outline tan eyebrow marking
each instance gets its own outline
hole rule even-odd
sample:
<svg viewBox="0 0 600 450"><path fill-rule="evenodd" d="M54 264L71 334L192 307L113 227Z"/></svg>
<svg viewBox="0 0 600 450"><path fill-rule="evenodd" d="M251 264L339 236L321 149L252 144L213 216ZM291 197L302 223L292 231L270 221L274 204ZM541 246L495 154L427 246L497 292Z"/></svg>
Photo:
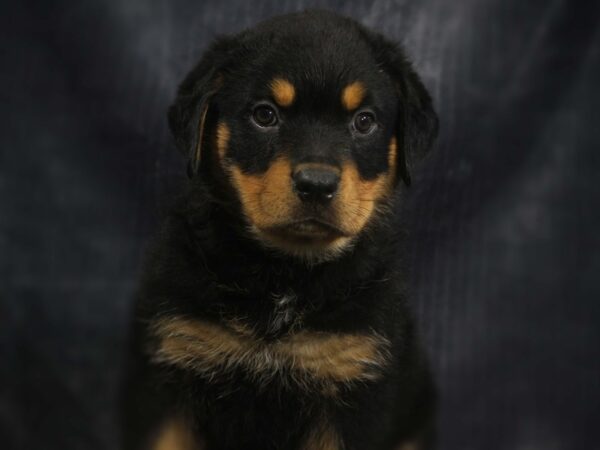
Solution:
<svg viewBox="0 0 600 450"><path fill-rule="evenodd" d="M359 81L355 81L347 85L342 92L341 100L343 105L346 110L351 111L355 109L360 105L364 98L366 94L366 88L363 83Z"/></svg>
<svg viewBox="0 0 600 450"><path fill-rule="evenodd" d="M294 101L296 92L294 86L288 81L282 78L274 78L270 84L271 91L275 101L279 106L285 107L289 107Z"/></svg>

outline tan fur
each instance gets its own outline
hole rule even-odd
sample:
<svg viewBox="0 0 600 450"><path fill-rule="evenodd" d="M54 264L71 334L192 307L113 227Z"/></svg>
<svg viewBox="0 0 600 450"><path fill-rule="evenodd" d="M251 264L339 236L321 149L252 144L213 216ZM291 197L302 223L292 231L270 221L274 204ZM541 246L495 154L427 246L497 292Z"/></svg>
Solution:
<svg viewBox="0 0 600 450"><path fill-rule="evenodd" d="M230 137L230 130L228 126L225 122L219 122L217 126L216 137L216 143L218 155L221 160L225 157Z"/></svg>
<svg viewBox="0 0 600 450"><path fill-rule="evenodd" d="M325 421L319 424L309 435L308 438L301 448L303 450L343 450L344 446L338 434L332 425Z"/></svg>
<svg viewBox="0 0 600 450"><path fill-rule="evenodd" d="M341 181L339 190L338 215L344 219L343 226L350 233L355 234L360 232L370 220L384 198L392 193L396 171L397 151L397 138L392 137L388 146L388 171L371 180L363 180L360 175L354 162L346 163L343 168Z"/></svg>
<svg viewBox="0 0 600 450"><path fill-rule="evenodd" d="M285 157L280 157L273 162L265 173L257 175L244 174L238 167L233 166L229 169L233 183L239 193L244 213L251 225L251 231L266 245L309 260L315 260L329 256L333 256L342 251L351 239L345 236L334 236L329 238L300 242L271 233L268 229L279 225L288 223L294 219L294 210L299 207L300 201L294 192L291 179L292 167L289 160Z"/></svg>
<svg viewBox="0 0 600 450"><path fill-rule="evenodd" d="M382 199L392 192L396 173L397 143L396 138L392 136L388 148L388 171L372 180L363 180L354 162L348 161L342 166L340 186L331 206L335 217L334 224L342 231L342 235L316 236L311 240L300 240L270 232L275 227L292 222L295 218L294 213L300 206L301 202L294 192L291 178L293 170L311 167L331 169L331 166L320 163L305 163L293 169L287 156L281 156L272 162L269 168L262 174L246 174L238 167L233 165L228 168L234 186L238 192L244 213L251 226L251 230L265 244L309 260L327 259L336 256L351 244L354 238L365 226L378 208L383 207ZM219 123L217 130L217 147L221 159L225 153L230 134L229 129L225 123Z"/></svg>
<svg viewBox="0 0 600 450"><path fill-rule="evenodd" d="M288 107L292 105L294 101L296 93L293 85L288 81L284 79L280 78L274 78L270 84L271 92L276 103L280 106L284 107Z"/></svg>
<svg viewBox="0 0 600 450"><path fill-rule="evenodd" d="M266 246L281 250L289 254L304 260L309 264L330 260L342 254L346 249L352 245L353 237L347 236L334 236L322 239L317 239L301 241L262 231L258 229L252 229L257 236Z"/></svg>
<svg viewBox="0 0 600 450"><path fill-rule="evenodd" d="M301 203L294 192L291 179L292 167L288 158L284 156L277 158L263 174L246 174L237 166L228 167L232 181L239 194L244 212L251 226L251 230L266 244L309 260L325 259L335 256L344 250L369 221L384 197L392 191L396 160L396 141L394 137L389 144L389 156L390 170L373 180L362 180L354 162L346 162L342 168L339 192L332 204L336 219L335 223L345 234L341 236L336 235L302 241L271 233L269 229L294 220L294 212ZM307 163L302 166L324 167L319 163Z"/></svg>
<svg viewBox="0 0 600 450"><path fill-rule="evenodd" d="M359 107L364 98L366 94L366 89L363 83L359 81L354 82L349 84L343 89L341 99L342 104L347 111L352 111Z"/></svg>
<svg viewBox="0 0 600 450"><path fill-rule="evenodd" d="M321 385L328 392L335 392L335 386L340 383L348 384L377 379L386 364L389 344L385 338L376 334L353 334L331 333L304 330L286 335L280 339L273 341L264 340L246 326L237 321L230 325L180 317L173 317L158 320L154 326L155 335L160 339L155 360L189 370L209 378L242 367L251 378L263 383L277 377L284 382L293 382L302 386Z"/></svg>
<svg viewBox="0 0 600 450"><path fill-rule="evenodd" d="M344 218L343 227L350 233L355 234L359 233L371 218L377 206L378 202L391 192L393 178L388 171L372 180L363 180L360 175L356 166L352 161L344 164L338 196L338 215Z"/></svg>
<svg viewBox="0 0 600 450"><path fill-rule="evenodd" d="M395 136L393 136L390 141L388 148L388 163L389 167L388 171L395 176L397 161L397 140Z"/></svg>
<svg viewBox="0 0 600 450"><path fill-rule="evenodd" d="M201 446L196 442L192 432L182 419L172 418L165 422L152 446L152 450L201 450Z"/></svg>
<svg viewBox="0 0 600 450"><path fill-rule="evenodd" d="M297 200L292 190L291 177L292 168L288 158L282 157L273 162L265 173L257 175L249 175L244 173L237 167L233 166L230 171L234 184L240 195L244 212L252 224L260 229L268 228L289 220L293 206Z"/></svg>

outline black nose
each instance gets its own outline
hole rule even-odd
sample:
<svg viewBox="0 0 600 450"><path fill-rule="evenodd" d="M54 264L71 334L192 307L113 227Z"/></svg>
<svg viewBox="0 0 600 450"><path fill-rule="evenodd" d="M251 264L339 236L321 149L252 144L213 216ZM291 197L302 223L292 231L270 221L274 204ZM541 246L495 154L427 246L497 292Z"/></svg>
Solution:
<svg viewBox="0 0 600 450"><path fill-rule="evenodd" d="M338 188L340 177L338 171L333 168L327 168L305 167L295 171L293 175L294 188L300 198L304 201L326 202L332 199Z"/></svg>

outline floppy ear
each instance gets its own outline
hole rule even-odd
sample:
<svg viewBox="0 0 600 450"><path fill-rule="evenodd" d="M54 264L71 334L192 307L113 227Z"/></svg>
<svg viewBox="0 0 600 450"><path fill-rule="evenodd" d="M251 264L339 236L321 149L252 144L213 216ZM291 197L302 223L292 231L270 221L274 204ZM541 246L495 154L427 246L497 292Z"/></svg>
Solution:
<svg viewBox="0 0 600 450"><path fill-rule="evenodd" d="M424 157L431 149L438 134L439 124L438 116L434 110L431 97L418 76L407 61L400 84L399 109L399 118L396 128L397 138L400 143L401 152L399 152L399 164L401 176L407 186L411 183L411 173L414 165Z"/></svg>
<svg viewBox="0 0 600 450"><path fill-rule="evenodd" d="M400 151L398 153L398 167L399 173L407 186L411 184L411 173L414 165L426 155L433 145L438 133L439 123L438 118L433 106L431 97L410 63L405 57L399 46L389 41L380 35L364 30L374 51L377 62L391 78L397 90L398 102L398 114L396 126L396 137Z"/></svg>
<svg viewBox="0 0 600 450"><path fill-rule="evenodd" d="M168 119L170 128L175 140L176 145L181 152L189 158L188 173L190 177L196 174L199 170L205 134L205 128L212 98L220 88L222 83L219 72L224 66L228 59L228 54L233 42L231 38L221 38L208 49L201 60L186 77L178 88L176 99L168 111Z"/></svg>

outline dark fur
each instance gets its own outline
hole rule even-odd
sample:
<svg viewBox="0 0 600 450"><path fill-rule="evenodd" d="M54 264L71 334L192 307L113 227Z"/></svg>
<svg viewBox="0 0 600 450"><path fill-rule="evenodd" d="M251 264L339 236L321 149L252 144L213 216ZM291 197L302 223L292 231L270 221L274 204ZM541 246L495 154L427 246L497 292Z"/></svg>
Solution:
<svg viewBox="0 0 600 450"><path fill-rule="evenodd" d="M397 212L403 189L399 182L385 209L359 235L353 246L336 258L313 264L267 248L249 234L236 194L219 168L213 152L216 122L226 118L231 127L230 158L248 173L264 172L281 147L296 146L295 160L303 160L318 151L323 161L336 157L331 148L349 148L362 178L369 179L389 169L383 151L392 135L398 138L398 176L409 185L412 166L429 150L437 132L437 120L428 93L397 46L348 19L326 12L308 12L275 18L238 35L219 39L183 82L168 118L179 148L191 158L191 184L167 218L146 263L135 312L136 318L124 418L124 447L128 450L149 448L163 420L173 415L184 416L204 442L206 449L296 449L325 414L338 431L347 450L392 449L405 442L418 439L422 449L429 446L434 399L433 388L406 303ZM390 340L390 362L380 380L344 386L331 398L274 378L265 384L254 383L241 369L209 380L191 372L152 361L156 343L150 325L164 314L200 318L215 323L240 316L267 340L276 340L289 331L285 319L273 328L275 312L273 298L292 292L297 300L289 307L288 316L304 314L303 327L313 330L351 333L374 331ZM333 121L298 119L285 136L275 137L249 130L243 110L247 102L267 95L261 91L272 76L282 74L301 85L303 76L336 95L333 99L303 95L296 106L303 111L315 111L314 117L339 117L344 113L333 107L344 84L357 77L368 81L373 103L377 106L382 132L357 142ZM204 107L208 108L204 137L197 133ZM192 156L199 142L203 148L200 162ZM256 148L266 149L257 156Z"/></svg>

